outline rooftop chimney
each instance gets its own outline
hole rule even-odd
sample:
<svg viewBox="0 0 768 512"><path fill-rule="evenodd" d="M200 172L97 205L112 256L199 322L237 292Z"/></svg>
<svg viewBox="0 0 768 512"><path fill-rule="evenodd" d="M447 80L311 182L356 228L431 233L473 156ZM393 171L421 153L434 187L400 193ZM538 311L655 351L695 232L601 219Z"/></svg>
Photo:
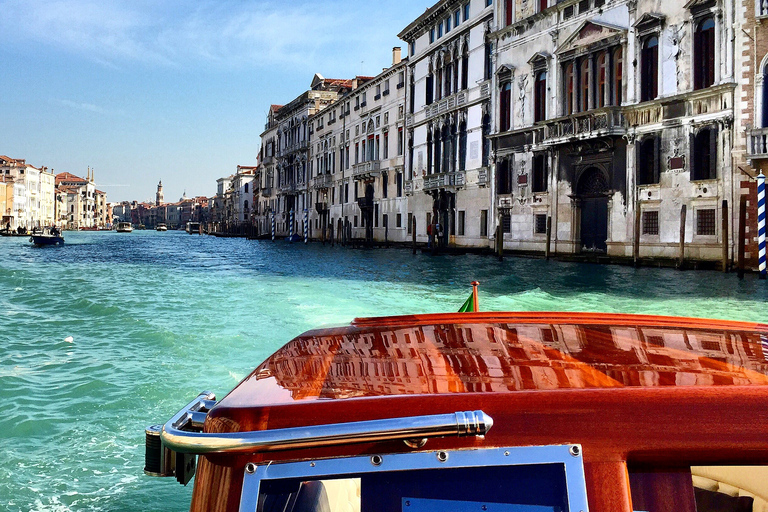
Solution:
<svg viewBox="0 0 768 512"><path fill-rule="evenodd" d="M394 47L393 50L393 59L392 64L393 66L398 64L402 61L401 52L401 47Z"/></svg>

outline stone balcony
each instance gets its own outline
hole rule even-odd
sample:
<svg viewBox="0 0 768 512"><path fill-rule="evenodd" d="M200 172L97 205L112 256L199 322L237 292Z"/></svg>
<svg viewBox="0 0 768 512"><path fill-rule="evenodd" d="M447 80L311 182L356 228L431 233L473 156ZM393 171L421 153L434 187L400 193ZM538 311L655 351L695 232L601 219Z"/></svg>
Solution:
<svg viewBox="0 0 768 512"><path fill-rule="evenodd" d="M315 210L319 213L323 213L328 211L328 203L326 202L319 202L315 203Z"/></svg>
<svg viewBox="0 0 768 512"><path fill-rule="evenodd" d="M748 158L753 159L764 159L768 158L768 128L756 128L748 131L747 144L747 148Z"/></svg>
<svg viewBox="0 0 768 512"><path fill-rule="evenodd" d="M466 182L466 171L455 171L457 172L452 172L428 175L424 177L424 185L423 187L425 191L438 190L436 189L447 188L458 189L463 188Z"/></svg>
<svg viewBox="0 0 768 512"><path fill-rule="evenodd" d="M283 184L278 187L279 194L288 195L296 194L299 190L297 183L286 183L288 184Z"/></svg>
<svg viewBox="0 0 768 512"><path fill-rule="evenodd" d="M620 107L605 107L575 114L538 123L533 130L533 142L537 145L555 145L570 142L575 138L592 138L604 136L624 136L627 131L623 113Z"/></svg>
<svg viewBox="0 0 768 512"><path fill-rule="evenodd" d="M381 167L381 162L377 160L373 161L365 162L353 165L353 177L357 180L364 180L376 178L380 173Z"/></svg>
<svg viewBox="0 0 768 512"><path fill-rule="evenodd" d="M323 174L313 178L312 185L314 189L326 189L330 188L333 184L333 174Z"/></svg>
<svg viewBox="0 0 768 512"><path fill-rule="evenodd" d="M272 195L272 188L270 187L263 187L260 192L261 197L271 197Z"/></svg>
<svg viewBox="0 0 768 512"><path fill-rule="evenodd" d="M486 166L478 170L478 186L483 187L487 186L489 183L489 174L490 176L489 170Z"/></svg>

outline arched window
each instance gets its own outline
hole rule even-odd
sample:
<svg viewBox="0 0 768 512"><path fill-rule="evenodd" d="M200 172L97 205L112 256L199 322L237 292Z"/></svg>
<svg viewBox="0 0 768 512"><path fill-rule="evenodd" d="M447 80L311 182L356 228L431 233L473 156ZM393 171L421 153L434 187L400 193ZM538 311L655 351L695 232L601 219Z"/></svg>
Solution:
<svg viewBox="0 0 768 512"><path fill-rule="evenodd" d="M442 97L443 75L443 69L439 64L438 66L436 82L436 100L440 100Z"/></svg>
<svg viewBox="0 0 768 512"><path fill-rule="evenodd" d="M767 64L763 71L762 101L762 120L761 127L768 127L768 66Z"/></svg>
<svg viewBox="0 0 768 512"><path fill-rule="evenodd" d="M443 172L446 173L452 171L451 167L452 141L450 135L450 128L447 124L443 127L442 136L442 145L443 143L442 156L443 159L441 167Z"/></svg>
<svg viewBox="0 0 768 512"><path fill-rule="evenodd" d="M466 169L467 149L467 125L465 121L460 124L459 137L459 170L463 171Z"/></svg>
<svg viewBox="0 0 768 512"><path fill-rule="evenodd" d="M658 39L655 35L647 38L643 43L641 55L641 101L647 101L654 100L658 95Z"/></svg>
<svg viewBox="0 0 768 512"><path fill-rule="evenodd" d="M444 79L444 96L448 96L452 94L452 85L453 67L453 63L449 63L446 67Z"/></svg>
<svg viewBox="0 0 768 512"><path fill-rule="evenodd" d="M694 68L694 90L703 89L709 87L715 83L715 25L713 17L708 17L697 24L694 36L694 56L693 60Z"/></svg>
<svg viewBox="0 0 768 512"><path fill-rule="evenodd" d="M507 82L502 85L500 96L500 131L507 131L510 129L511 121L511 82Z"/></svg>
<svg viewBox="0 0 768 512"><path fill-rule="evenodd" d="M608 56L605 51L598 56L597 63L597 90L596 107L600 108L606 105L610 100L608 93L609 86L608 73Z"/></svg>
<svg viewBox="0 0 768 512"><path fill-rule="evenodd" d="M572 62L566 66L564 75L565 79L564 85L565 87L565 104L564 102L565 108L564 115L570 115L574 113L574 83L575 79L574 72L574 63Z"/></svg>
<svg viewBox="0 0 768 512"><path fill-rule="evenodd" d="M434 156L433 160L434 164L434 173L441 173L441 145L442 144L441 137L441 133L439 129L437 129L434 134L433 145L434 143Z"/></svg>
<svg viewBox="0 0 768 512"><path fill-rule="evenodd" d="M514 4L513 0L504 0L504 6L505 26L511 25L513 21L513 4Z"/></svg>
<svg viewBox="0 0 768 512"><path fill-rule="evenodd" d="M490 161L491 145L491 141L489 137L491 128L491 115L486 113L483 118L482 129L482 143L483 147L482 156L482 166L487 167Z"/></svg>
<svg viewBox="0 0 768 512"><path fill-rule="evenodd" d="M590 106L589 100L590 98L590 78L589 59L585 58L581 61L580 68L580 86L579 109L581 112L589 110Z"/></svg>
<svg viewBox="0 0 768 512"><path fill-rule="evenodd" d="M426 174L432 174L433 143L432 132L433 131L429 130L427 136L427 163Z"/></svg>
<svg viewBox="0 0 768 512"><path fill-rule="evenodd" d="M620 106L623 100L623 48L619 48L613 52L612 94L612 103L615 105Z"/></svg>
<svg viewBox="0 0 768 512"><path fill-rule="evenodd" d="M434 100L434 76L430 73L427 77L425 83L426 83L425 87L426 105L432 104Z"/></svg>
<svg viewBox="0 0 768 512"><path fill-rule="evenodd" d="M245 183L244 188L244 193L246 193L247 195L249 188L249 184L247 183Z"/></svg>
<svg viewBox="0 0 768 512"><path fill-rule="evenodd" d="M534 90L534 122L544 121L546 118L547 75L546 71L539 71L536 75Z"/></svg>

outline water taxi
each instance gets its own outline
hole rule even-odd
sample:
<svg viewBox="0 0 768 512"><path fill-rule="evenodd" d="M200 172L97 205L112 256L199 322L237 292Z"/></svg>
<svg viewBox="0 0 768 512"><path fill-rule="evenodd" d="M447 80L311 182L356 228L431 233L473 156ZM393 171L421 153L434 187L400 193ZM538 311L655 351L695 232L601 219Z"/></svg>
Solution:
<svg viewBox="0 0 768 512"><path fill-rule="evenodd" d="M116 226L116 231L119 233L128 233L133 231L133 227L131 223L129 222L118 222Z"/></svg>
<svg viewBox="0 0 768 512"><path fill-rule="evenodd" d="M164 223L158 223L156 227L156 231L164 232L168 230L167 225Z"/></svg>
<svg viewBox="0 0 768 512"><path fill-rule="evenodd" d="M173 477L185 486L195 476L191 510L221 512L321 511L658 512L762 512L768 510L768 325L742 322L617 314L563 313L484 313L473 312L355 319L350 325L309 331L292 340L267 359L220 401L210 392L201 393L165 423L146 428L146 474Z"/></svg>
<svg viewBox="0 0 768 512"><path fill-rule="evenodd" d="M64 245L65 241L60 231L56 228L52 228L39 232L33 232L30 237L29 241L34 245L38 247L61 245Z"/></svg>
<svg viewBox="0 0 768 512"><path fill-rule="evenodd" d="M197 222L191 222L191 221L186 223L186 230L188 234L202 234L202 232L201 223Z"/></svg>

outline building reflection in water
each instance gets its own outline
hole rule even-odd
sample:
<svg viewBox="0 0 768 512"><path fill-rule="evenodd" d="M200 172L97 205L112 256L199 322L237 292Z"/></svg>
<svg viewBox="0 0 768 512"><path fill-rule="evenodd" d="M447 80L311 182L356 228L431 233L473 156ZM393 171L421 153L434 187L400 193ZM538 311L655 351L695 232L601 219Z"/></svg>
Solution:
<svg viewBox="0 0 768 512"><path fill-rule="evenodd" d="M749 385L768 384L768 366L760 335L749 332L704 330L656 327L514 324L467 324L410 327L360 332L350 328L347 334L304 336L296 339L259 367L251 378L268 379L290 395L290 400L357 397L402 394L483 393L503 391L587 388L591 387Z"/></svg>

